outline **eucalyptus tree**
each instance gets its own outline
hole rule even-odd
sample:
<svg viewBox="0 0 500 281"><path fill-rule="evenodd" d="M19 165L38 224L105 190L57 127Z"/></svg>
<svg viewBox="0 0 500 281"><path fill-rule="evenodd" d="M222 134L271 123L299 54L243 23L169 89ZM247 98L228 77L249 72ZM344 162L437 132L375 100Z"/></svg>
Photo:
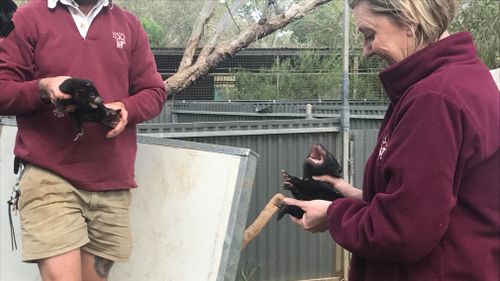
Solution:
<svg viewBox="0 0 500 281"><path fill-rule="evenodd" d="M273 13L266 12L272 4L274 9L277 0L265 0L267 4L262 12L263 16L254 22L240 27L235 19L235 15L247 1L243 0L236 0L229 2L225 0L206 0L196 20L190 37L186 46L182 61L177 72L166 80L165 84L168 92L175 93L187 88L200 78L205 76L227 58L232 56L249 45L275 32L284 28L292 22L301 18L308 14L316 8L333 0L303 0L296 3L290 2L290 6L281 10L279 8ZM222 16L216 20L215 28L205 32L204 31L206 24L215 20L213 17L217 6L222 6L227 9ZM228 37L224 36L225 31L227 31L229 26L236 26L237 30L236 34ZM197 59L194 59L195 51L200 48ZM202 36L205 34L209 36Z"/></svg>

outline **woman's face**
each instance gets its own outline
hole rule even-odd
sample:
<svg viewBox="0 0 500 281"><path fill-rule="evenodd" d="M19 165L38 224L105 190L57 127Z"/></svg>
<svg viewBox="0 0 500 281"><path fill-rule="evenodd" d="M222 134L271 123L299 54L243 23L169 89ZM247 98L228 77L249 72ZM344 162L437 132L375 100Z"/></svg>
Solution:
<svg viewBox="0 0 500 281"><path fill-rule="evenodd" d="M363 47L363 55L369 57L374 55L380 57L390 65L397 63L410 55L416 51L415 37L410 29L401 26L397 24L389 17L375 14L370 11L368 5L364 2L362 2L353 9L356 26L364 36Z"/></svg>

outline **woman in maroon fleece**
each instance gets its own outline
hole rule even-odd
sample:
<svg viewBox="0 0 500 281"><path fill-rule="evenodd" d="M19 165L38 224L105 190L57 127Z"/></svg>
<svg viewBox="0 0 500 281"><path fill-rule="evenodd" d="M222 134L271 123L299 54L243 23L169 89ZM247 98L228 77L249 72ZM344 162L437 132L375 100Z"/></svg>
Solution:
<svg viewBox="0 0 500 281"><path fill-rule="evenodd" d="M379 74L391 103L379 133L378 144L366 164L363 191L356 189L343 180L326 176L317 178L329 182L349 198L333 201L302 201L286 198L285 202L302 208L306 212L301 220L291 219L311 233L328 230L335 241L353 254L349 281L366 281L498 281L500 258L500 213L499 92L487 68L478 58L470 33L464 32L450 35L446 29L458 9L458 0L431 0L423 1L401 0L351 0L350 5L353 10L357 27L364 37L363 50L365 56L379 56L390 65Z"/></svg>

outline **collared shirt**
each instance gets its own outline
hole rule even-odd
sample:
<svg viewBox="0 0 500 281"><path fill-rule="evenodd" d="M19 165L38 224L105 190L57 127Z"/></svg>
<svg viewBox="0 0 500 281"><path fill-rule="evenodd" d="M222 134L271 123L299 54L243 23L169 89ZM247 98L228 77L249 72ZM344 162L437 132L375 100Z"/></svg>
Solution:
<svg viewBox="0 0 500 281"><path fill-rule="evenodd" d="M102 9L102 8L111 4L109 0L98 0L94 7L91 9L87 15L80 11L79 6L74 0L48 0L48 8L52 9L57 6L57 2L61 2L63 4L67 6L80 33L83 38L86 38L87 33L91 24L93 20L98 14Z"/></svg>

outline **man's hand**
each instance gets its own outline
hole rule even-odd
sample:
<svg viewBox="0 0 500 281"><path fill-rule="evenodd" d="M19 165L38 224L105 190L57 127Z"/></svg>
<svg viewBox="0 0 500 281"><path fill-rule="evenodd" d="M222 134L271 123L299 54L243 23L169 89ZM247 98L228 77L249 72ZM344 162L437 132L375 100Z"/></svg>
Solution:
<svg viewBox="0 0 500 281"><path fill-rule="evenodd" d="M327 212L328 208L332 203L331 201L321 200L304 201L298 200L291 198L284 198L283 202L289 205L294 205L300 207L304 212L304 216L300 219L290 216L291 220L295 223L302 227L303 229L313 233L322 232L326 231L328 228Z"/></svg>
<svg viewBox="0 0 500 281"><path fill-rule="evenodd" d="M59 90L59 86L66 80L70 78L70 76L59 76L55 77L42 78L39 82L39 94L42 101L46 104L50 103L55 104L57 100L70 99L71 95L63 93Z"/></svg>
<svg viewBox="0 0 500 281"><path fill-rule="evenodd" d="M116 110L120 109L120 119L116 126L106 134L107 139L108 138L112 138L118 136L125 128L128 123L128 112L123 102L117 101L118 102L114 102L106 104L105 105L106 107L111 109Z"/></svg>
<svg viewBox="0 0 500 281"><path fill-rule="evenodd" d="M346 197L353 197L357 199L362 200L362 190L356 188L350 184L345 180L341 178L337 178L329 175L323 175L319 176L313 176L313 180L323 181L328 183L334 187L339 193Z"/></svg>

